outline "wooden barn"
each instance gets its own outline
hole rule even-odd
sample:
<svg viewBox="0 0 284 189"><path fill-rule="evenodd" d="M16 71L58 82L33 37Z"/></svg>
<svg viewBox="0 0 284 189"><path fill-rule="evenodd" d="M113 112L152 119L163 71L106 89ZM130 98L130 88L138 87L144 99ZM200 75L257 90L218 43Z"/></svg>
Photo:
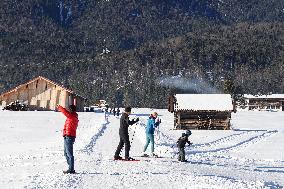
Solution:
<svg viewBox="0 0 284 189"><path fill-rule="evenodd" d="M174 125L175 129L226 129L230 129L230 125L231 113L233 110L233 104L232 99L230 94L177 94L169 98L169 111L174 113Z"/></svg>
<svg viewBox="0 0 284 189"><path fill-rule="evenodd" d="M246 95L248 94L244 95L245 103L245 108L250 111L250 110L255 111L255 110L260 111L284 111L284 94L280 94L262 95Z"/></svg>
<svg viewBox="0 0 284 189"><path fill-rule="evenodd" d="M4 107L16 101L25 104L28 108L28 110L55 110L57 104L63 105L61 106L66 107L72 104L77 105L77 111L84 111L84 106L85 98L62 86L46 78L39 76L6 92L2 93L0 96L0 106Z"/></svg>

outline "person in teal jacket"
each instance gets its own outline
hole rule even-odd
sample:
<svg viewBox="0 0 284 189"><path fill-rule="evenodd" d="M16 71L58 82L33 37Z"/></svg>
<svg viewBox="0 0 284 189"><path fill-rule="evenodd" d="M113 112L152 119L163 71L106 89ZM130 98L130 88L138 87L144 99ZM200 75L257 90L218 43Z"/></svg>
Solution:
<svg viewBox="0 0 284 189"><path fill-rule="evenodd" d="M150 142L151 144L151 156L156 157L158 156L154 154L154 132L156 127L158 127L161 122L161 120L157 119L158 114L156 113L158 112L153 112L150 116L147 122L146 133L146 143L144 147L143 154L142 156L146 157L150 156L145 153Z"/></svg>

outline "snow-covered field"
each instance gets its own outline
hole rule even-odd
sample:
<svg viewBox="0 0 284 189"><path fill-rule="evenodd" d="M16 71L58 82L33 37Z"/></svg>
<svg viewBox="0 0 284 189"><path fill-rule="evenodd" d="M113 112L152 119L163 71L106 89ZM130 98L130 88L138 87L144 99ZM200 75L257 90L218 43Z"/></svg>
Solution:
<svg viewBox="0 0 284 189"><path fill-rule="evenodd" d="M60 112L18 112L0 111L0 188L85 188L153 188L157 189L174 188L233 188L283 188L284 184L284 112L239 112L232 115L232 124L233 130L225 131L192 131L190 138L193 145L186 148L188 163L177 162L177 156L176 141L183 131L173 130L173 115L165 110L156 110L162 120L159 133L156 137L155 152L164 158L140 158L145 141L144 129L148 115L153 110L147 109L134 109L131 118L140 117L140 122L130 128L130 139L132 143L130 155L135 158L142 160L138 162L113 161L112 159L119 140L118 136L119 118L109 114L106 121L104 114L89 112L79 113L79 124L75 146L75 169L79 174L65 175L61 171L68 168L63 153L63 139L60 132L64 125L65 117Z"/></svg>

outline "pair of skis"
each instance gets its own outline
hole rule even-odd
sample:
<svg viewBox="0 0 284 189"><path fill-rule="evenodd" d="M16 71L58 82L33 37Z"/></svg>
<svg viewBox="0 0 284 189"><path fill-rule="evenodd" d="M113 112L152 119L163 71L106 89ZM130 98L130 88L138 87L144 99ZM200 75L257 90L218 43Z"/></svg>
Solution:
<svg viewBox="0 0 284 189"><path fill-rule="evenodd" d="M130 159L126 159L122 158L124 159L114 160L117 161L131 161L136 162L141 160L138 159L132 159L128 160Z"/></svg>
<svg viewBox="0 0 284 189"><path fill-rule="evenodd" d="M133 161L136 162L141 160L138 159L133 159L135 158L127 159L122 158L120 159L113 159L116 161ZM156 155L152 156L150 156L146 154L145 154L141 156L137 156L139 157L148 158L161 158L161 157Z"/></svg>
<svg viewBox="0 0 284 189"><path fill-rule="evenodd" d="M132 158L128 159L122 158L118 158L120 159L113 159L116 161L140 161L140 160Z"/></svg>

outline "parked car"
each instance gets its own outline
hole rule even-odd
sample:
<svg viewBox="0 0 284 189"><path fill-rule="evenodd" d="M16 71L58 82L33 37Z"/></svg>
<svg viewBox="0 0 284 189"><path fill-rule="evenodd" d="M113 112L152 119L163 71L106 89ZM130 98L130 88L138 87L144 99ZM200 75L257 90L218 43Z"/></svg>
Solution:
<svg viewBox="0 0 284 189"><path fill-rule="evenodd" d="M12 102L3 108L3 110L18 111L26 111L28 110L28 106L24 103L17 100L17 101Z"/></svg>

